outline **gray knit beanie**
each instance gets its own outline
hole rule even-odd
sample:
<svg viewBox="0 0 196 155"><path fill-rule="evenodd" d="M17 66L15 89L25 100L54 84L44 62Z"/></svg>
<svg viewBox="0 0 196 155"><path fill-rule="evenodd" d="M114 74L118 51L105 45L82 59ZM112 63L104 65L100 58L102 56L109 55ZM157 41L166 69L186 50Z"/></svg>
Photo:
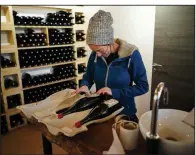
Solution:
<svg viewBox="0 0 196 155"><path fill-rule="evenodd" d="M114 39L113 29L111 25L113 24L113 19L110 13L108 12L102 11L104 10L100 10L90 19L88 27L87 32L86 40L87 44L104 45L110 44L113 43Z"/></svg>

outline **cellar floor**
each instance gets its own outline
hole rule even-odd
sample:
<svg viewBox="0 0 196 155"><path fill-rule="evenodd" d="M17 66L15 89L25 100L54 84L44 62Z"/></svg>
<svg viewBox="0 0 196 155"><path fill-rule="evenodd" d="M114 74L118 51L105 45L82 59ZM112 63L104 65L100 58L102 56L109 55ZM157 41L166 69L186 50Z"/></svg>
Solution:
<svg viewBox="0 0 196 155"><path fill-rule="evenodd" d="M6 135L2 136L1 135L1 139L0 146L1 144L0 154L4 155L9 154L43 154L42 142L41 133L34 125L30 124L29 124L25 126L9 132ZM52 144L53 152L53 154L67 154L65 151L56 145L54 144Z"/></svg>

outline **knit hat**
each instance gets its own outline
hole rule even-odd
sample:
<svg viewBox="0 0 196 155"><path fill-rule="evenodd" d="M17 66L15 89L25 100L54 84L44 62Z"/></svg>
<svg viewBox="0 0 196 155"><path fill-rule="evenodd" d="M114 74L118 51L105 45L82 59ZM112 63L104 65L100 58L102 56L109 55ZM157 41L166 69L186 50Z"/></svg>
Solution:
<svg viewBox="0 0 196 155"><path fill-rule="evenodd" d="M113 24L113 19L110 13L108 12L102 11L104 10L100 10L90 19L88 27L87 32L86 40L87 44L104 45L110 44L113 43L114 39L113 29L111 25Z"/></svg>

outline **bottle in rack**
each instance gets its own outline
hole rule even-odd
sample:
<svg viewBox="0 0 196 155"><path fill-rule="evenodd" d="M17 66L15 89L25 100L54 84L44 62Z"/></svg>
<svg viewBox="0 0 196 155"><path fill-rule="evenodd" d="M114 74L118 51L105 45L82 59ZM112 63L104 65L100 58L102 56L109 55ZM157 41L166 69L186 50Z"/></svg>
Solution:
<svg viewBox="0 0 196 155"><path fill-rule="evenodd" d="M34 33L34 30L32 29L27 28L29 29L25 29L25 33L16 34L17 42L18 47L27 47L40 46L44 46L48 45L46 43L46 35L43 33Z"/></svg>
<svg viewBox="0 0 196 155"><path fill-rule="evenodd" d="M13 11L14 23L16 25L37 25L35 26L40 25L42 26L43 24L44 26L44 22L42 22L43 18L42 17L38 17L32 16L34 17L26 16L20 16L16 15L19 13L15 11Z"/></svg>
<svg viewBox="0 0 196 155"><path fill-rule="evenodd" d="M4 85L6 89L13 88L18 86L18 83L16 81L9 78L5 78L4 83Z"/></svg>
<svg viewBox="0 0 196 155"><path fill-rule="evenodd" d="M16 65L15 63L8 59L3 57L2 55L1 57L1 64L2 68L13 67L17 66Z"/></svg>
<svg viewBox="0 0 196 155"><path fill-rule="evenodd" d="M20 125L24 124L24 119L20 114L16 114L11 116L10 117L10 124L12 128L16 127Z"/></svg>
<svg viewBox="0 0 196 155"><path fill-rule="evenodd" d="M84 47L81 47L77 48L77 57L79 58L88 56L84 53L86 53L86 51Z"/></svg>
<svg viewBox="0 0 196 155"><path fill-rule="evenodd" d="M84 37L85 33L78 31L80 32L76 32L76 41L84 41L86 39Z"/></svg>
<svg viewBox="0 0 196 155"><path fill-rule="evenodd" d="M80 14L76 14L75 17L75 23L78 24L84 24L85 20L84 22L84 17L86 17Z"/></svg>
<svg viewBox="0 0 196 155"><path fill-rule="evenodd" d="M17 15L19 13L15 11L13 11L14 24L17 25L22 25L23 23L21 17Z"/></svg>
<svg viewBox="0 0 196 155"><path fill-rule="evenodd" d="M32 76L31 75L27 73L23 73L22 76L22 83L24 88L30 86L34 85L33 84Z"/></svg>
<svg viewBox="0 0 196 155"><path fill-rule="evenodd" d="M76 70L74 66L75 65L61 65L63 66L59 66L53 67L53 75L58 79L63 79L67 78L74 77L76 76L75 71Z"/></svg>
<svg viewBox="0 0 196 155"><path fill-rule="evenodd" d="M46 22L47 25L50 26L71 26L75 24L73 23L72 22L73 17L70 15L73 13L66 11L59 11L55 13L47 13Z"/></svg>
<svg viewBox="0 0 196 155"><path fill-rule="evenodd" d="M2 108L0 110L2 115L5 111L4 107L4 103L2 94L2 92L0 96L1 104L0 102L1 106L0 108Z"/></svg>
<svg viewBox="0 0 196 155"><path fill-rule="evenodd" d="M72 33L72 29L65 29L65 32L60 32L59 30L55 29L49 29L49 37L50 45L56 45L69 44L73 44L74 42L73 37L74 33Z"/></svg>
<svg viewBox="0 0 196 155"><path fill-rule="evenodd" d="M72 46L69 46L67 47L48 48L38 49L19 50L19 54L20 66L21 68L25 68L37 66L60 63L70 61L75 61L75 51L74 51Z"/></svg>
<svg viewBox="0 0 196 155"><path fill-rule="evenodd" d="M65 89L68 88L76 89L77 85L75 82L71 81L64 81L66 82L62 82L58 83L45 86L43 86L36 88L25 90L24 91L24 98L25 104L33 103L34 102L38 102L46 98L52 94L54 93Z"/></svg>
<svg viewBox="0 0 196 155"><path fill-rule="evenodd" d="M8 128L6 118L6 116L1 116L1 134L6 134L8 132Z"/></svg>
<svg viewBox="0 0 196 155"><path fill-rule="evenodd" d="M79 74L82 73L86 72L86 66L85 66L82 64L78 64L78 72Z"/></svg>
<svg viewBox="0 0 196 155"><path fill-rule="evenodd" d="M15 108L17 106L21 105L21 99L20 94L16 94L16 95L7 96L7 101L8 109Z"/></svg>

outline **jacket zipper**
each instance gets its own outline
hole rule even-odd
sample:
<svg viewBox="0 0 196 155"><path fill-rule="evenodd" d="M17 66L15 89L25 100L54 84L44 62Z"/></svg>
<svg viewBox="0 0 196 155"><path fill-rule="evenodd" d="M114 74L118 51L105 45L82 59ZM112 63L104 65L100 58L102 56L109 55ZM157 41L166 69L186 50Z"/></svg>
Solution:
<svg viewBox="0 0 196 155"><path fill-rule="evenodd" d="M112 63L112 61L108 66L106 61L102 56L102 58L105 63L107 67L107 69L105 81L105 87L107 87L107 82L108 76L109 68ZM126 105L128 109L129 107L128 103L127 105Z"/></svg>
<svg viewBox="0 0 196 155"><path fill-rule="evenodd" d="M105 63L107 67L107 69L105 81L105 87L107 87L107 83L109 70L110 65L111 67L112 61L108 66L106 61L102 56L102 58Z"/></svg>

